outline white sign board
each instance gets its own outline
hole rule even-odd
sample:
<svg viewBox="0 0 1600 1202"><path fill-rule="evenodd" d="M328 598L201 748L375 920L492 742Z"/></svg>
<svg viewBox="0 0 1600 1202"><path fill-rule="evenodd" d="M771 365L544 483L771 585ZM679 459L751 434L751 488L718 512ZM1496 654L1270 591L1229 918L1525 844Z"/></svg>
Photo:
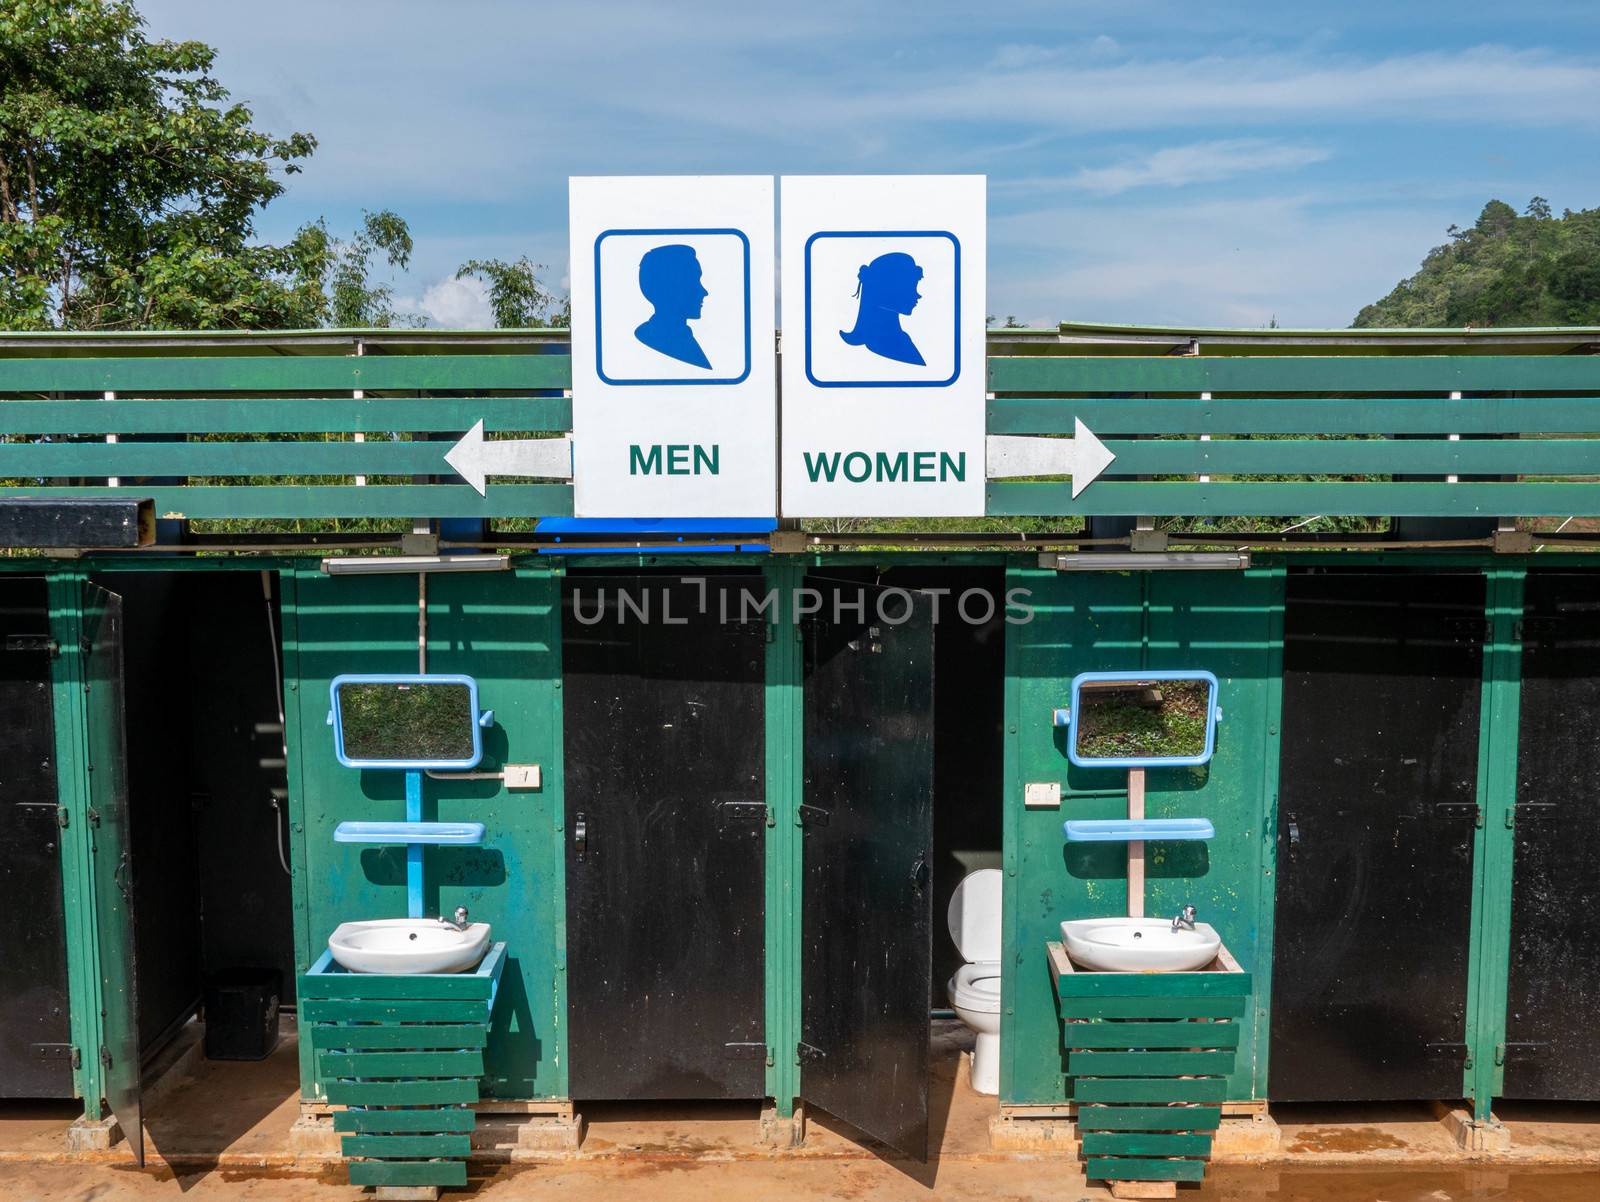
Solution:
<svg viewBox="0 0 1600 1202"><path fill-rule="evenodd" d="M981 176L784 177L781 182L783 365L782 513L790 517L857 516L981 516L985 506L986 180Z"/></svg>
<svg viewBox="0 0 1600 1202"><path fill-rule="evenodd" d="M574 177L569 180L572 323L573 457L577 517L767 517L775 513L774 240L773 180L766 176L695 177Z"/></svg>

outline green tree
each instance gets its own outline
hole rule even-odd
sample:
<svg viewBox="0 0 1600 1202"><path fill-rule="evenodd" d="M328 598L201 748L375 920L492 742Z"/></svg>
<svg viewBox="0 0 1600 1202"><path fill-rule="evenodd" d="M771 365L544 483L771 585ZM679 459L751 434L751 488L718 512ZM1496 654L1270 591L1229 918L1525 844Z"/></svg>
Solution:
<svg viewBox="0 0 1600 1202"><path fill-rule="evenodd" d="M514 261L497 260L469 260L458 270L456 278L470 277L477 278L487 285L495 326L501 328L570 327L570 298L558 297L543 284L537 274L542 268L524 256Z"/></svg>
<svg viewBox="0 0 1600 1202"><path fill-rule="evenodd" d="M280 246L255 242L253 215L283 190L282 177L296 171L316 145L309 133L279 138L254 128L249 108L227 103L228 93L212 74L214 50L198 42L147 41L136 9L120 0L10 0L0 8L0 326L14 328L276 327L319 324L326 305L321 274L328 266L326 241L311 228Z"/></svg>
<svg viewBox="0 0 1600 1202"><path fill-rule="evenodd" d="M1600 325L1600 208L1553 214L1547 199L1535 196L1521 215L1501 200L1490 200L1471 228L1448 227L1449 241L1429 251L1419 271L1381 300L1362 309L1353 323L1358 328L1417 327Z"/></svg>

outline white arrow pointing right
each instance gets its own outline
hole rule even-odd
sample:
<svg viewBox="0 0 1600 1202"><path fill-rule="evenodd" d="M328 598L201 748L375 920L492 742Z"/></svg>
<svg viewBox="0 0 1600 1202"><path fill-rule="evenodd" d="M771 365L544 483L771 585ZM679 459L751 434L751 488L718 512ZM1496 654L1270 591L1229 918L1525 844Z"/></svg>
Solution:
<svg viewBox="0 0 1600 1202"><path fill-rule="evenodd" d="M1117 458L1081 420L1075 417L1073 439L1039 436L987 435L987 478L994 479L1022 477L1071 475L1071 496L1075 499Z"/></svg>

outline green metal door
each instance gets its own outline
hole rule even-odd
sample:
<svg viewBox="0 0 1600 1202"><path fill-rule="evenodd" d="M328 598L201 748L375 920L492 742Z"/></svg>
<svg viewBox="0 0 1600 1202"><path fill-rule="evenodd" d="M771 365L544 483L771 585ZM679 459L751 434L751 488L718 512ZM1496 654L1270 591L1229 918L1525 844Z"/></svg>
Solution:
<svg viewBox="0 0 1600 1202"><path fill-rule="evenodd" d="M119 1122L140 1166L144 1164L136 978L131 838L129 824L124 719L122 597L93 585L85 585L83 638L85 706L89 785L89 815L93 856L94 901L100 981L102 1026L100 1052L106 1105Z"/></svg>

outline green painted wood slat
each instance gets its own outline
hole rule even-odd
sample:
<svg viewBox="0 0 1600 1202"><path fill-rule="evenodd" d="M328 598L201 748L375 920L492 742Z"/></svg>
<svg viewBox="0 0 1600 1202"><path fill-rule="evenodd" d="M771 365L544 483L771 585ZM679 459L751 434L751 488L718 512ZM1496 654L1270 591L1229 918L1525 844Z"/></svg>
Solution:
<svg viewBox="0 0 1600 1202"><path fill-rule="evenodd" d="M470 1136L457 1134L355 1134L346 1136L341 1140L342 1152L346 1157L399 1158L427 1158L468 1157L471 1150Z"/></svg>
<svg viewBox="0 0 1600 1202"><path fill-rule="evenodd" d="M310 433L464 432L482 418L486 431L566 431L571 429L571 398L487 397L385 398L273 398L100 399L54 400L0 399L0 434L21 435L185 434Z"/></svg>
<svg viewBox="0 0 1600 1202"><path fill-rule="evenodd" d="M987 403L987 432L994 434L1072 434L1076 416L1100 436L1199 434L1332 434L1339 435L1573 433L1600 433L1600 396L1581 397L1449 398L1227 398L1207 400L1196 398L1081 398L997 397Z"/></svg>
<svg viewBox="0 0 1600 1202"><path fill-rule="evenodd" d="M352 1185L375 1186L465 1186L467 1178L465 1162L460 1160L398 1161L365 1160L350 1162L349 1167L349 1180Z"/></svg>
<svg viewBox="0 0 1600 1202"><path fill-rule="evenodd" d="M429 1051L327 1052L320 1055L321 1075L327 1077L372 1079L395 1078L479 1077L484 1073L483 1052L474 1050Z"/></svg>
<svg viewBox="0 0 1600 1202"><path fill-rule="evenodd" d="M1234 1023L1195 1022L1178 1020L1149 1022L1131 1021L1096 1023L1074 1022L1063 1024L1063 1044L1070 1049L1197 1048L1237 1048L1239 1040L1239 1026Z"/></svg>
<svg viewBox="0 0 1600 1202"><path fill-rule="evenodd" d="M324 1087L327 1100L332 1104L352 1106L418 1106L438 1104L464 1104L479 1101L478 1082L476 1078L456 1080L397 1081L367 1082L328 1081Z"/></svg>
<svg viewBox="0 0 1600 1202"><path fill-rule="evenodd" d="M334 1131L344 1133L404 1133L411 1134L475 1131L475 1112L463 1106L438 1106L416 1109L351 1109L334 1111Z"/></svg>
<svg viewBox="0 0 1600 1202"><path fill-rule="evenodd" d="M1085 996L1058 998L1062 1018L1077 1019L1118 1018L1137 1019L1220 1018L1238 1017L1243 1014L1247 999L1243 996L1153 997L1112 997Z"/></svg>
<svg viewBox="0 0 1600 1202"><path fill-rule="evenodd" d="M1138 1158L1128 1157L1100 1158L1087 1158L1085 1165L1085 1177L1094 1180L1166 1181L1199 1181L1203 1179L1207 1162L1203 1160Z"/></svg>
<svg viewBox="0 0 1600 1202"><path fill-rule="evenodd" d="M318 1050L372 1049L415 1050L482 1048L487 1044L487 1026L480 1024L447 1024L408 1023L401 1025L348 1024L328 1025L319 1024L310 1027L312 1047Z"/></svg>
<svg viewBox="0 0 1600 1202"><path fill-rule="evenodd" d="M412 1022L483 1023L487 1018L485 1002L474 1000L371 1000L302 998L298 1006L301 1022Z"/></svg>
<svg viewBox="0 0 1600 1202"><path fill-rule="evenodd" d="M1354 438L1330 440L1262 439L1106 441L1106 446L1119 457L1106 472L1107 476L1164 474L1307 475L1463 474L1470 475L1600 475L1600 439L1554 439L1512 438L1471 440Z"/></svg>
<svg viewBox="0 0 1600 1202"><path fill-rule="evenodd" d="M1178 1133L1172 1134L1113 1132L1087 1132L1081 1137L1082 1153L1087 1157L1113 1156L1150 1157L1209 1157L1213 1138L1207 1134Z"/></svg>
<svg viewBox="0 0 1600 1202"><path fill-rule="evenodd" d="M0 476L42 478L112 476L133 477L171 475L195 477L347 476L354 474L404 476L415 474L455 475L444 458L454 444L449 441L373 441L358 443L350 441L230 441L82 443L0 443Z"/></svg>
<svg viewBox="0 0 1600 1202"><path fill-rule="evenodd" d="M1579 391L1600 389L1600 356L1385 356L1298 356L1096 357L1068 356L990 357L987 362L989 392L1238 392L1274 394L1284 392L1396 392Z"/></svg>
<svg viewBox="0 0 1600 1202"><path fill-rule="evenodd" d="M16 487L0 488L0 496L55 497L104 497L121 495L153 498L157 517L220 518L329 518L342 517L403 518L426 514L433 517L487 517L570 516L574 505L571 484L496 485L482 498L469 485L434 485L304 486L293 485L229 486Z"/></svg>
<svg viewBox="0 0 1600 1202"><path fill-rule="evenodd" d="M1073 972L1056 975L1056 992L1063 1001L1069 998L1218 997L1249 997L1252 991L1252 976L1246 972L1193 972L1145 973L1107 973Z"/></svg>
<svg viewBox="0 0 1600 1202"><path fill-rule="evenodd" d="M1221 1106L1144 1106L1080 1105L1075 1119L1080 1130L1213 1131L1220 1125Z"/></svg>
<svg viewBox="0 0 1600 1202"><path fill-rule="evenodd" d="M1181 1075L1227 1075L1233 1068L1236 1053L1229 1051L1068 1051L1068 1072L1074 1076L1153 1077Z"/></svg>
<svg viewBox="0 0 1600 1202"><path fill-rule="evenodd" d="M1590 483L1376 483L1354 482L1254 483L1140 482L1096 481L1074 501L1068 483L988 484L986 513L992 516L1129 514L1213 516L1276 514L1375 515L1417 516L1440 515L1477 515L1566 516L1600 514L1600 486Z"/></svg>
<svg viewBox="0 0 1600 1202"><path fill-rule="evenodd" d="M1072 1089L1074 1099L1081 1103L1117 1103L1222 1102L1227 1100L1227 1079L1222 1077L1178 1077L1174 1078L1081 1078L1073 1080Z"/></svg>
<svg viewBox="0 0 1600 1202"><path fill-rule="evenodd" d="M570 388L571 356L560 354L510 355L442 355L407 356L355 355L40 359L19 359L0 362L0 392L290 392L370 390L533 390Z"/></svg>
<svg viewBox="0 0 1600 1202"><path fill-rule="evenodd" d="M404 1000L489 999L494 982L489 976L475 973L404 975L341 972L304 973L299 979L300 997L321 999Z"/></svg>

